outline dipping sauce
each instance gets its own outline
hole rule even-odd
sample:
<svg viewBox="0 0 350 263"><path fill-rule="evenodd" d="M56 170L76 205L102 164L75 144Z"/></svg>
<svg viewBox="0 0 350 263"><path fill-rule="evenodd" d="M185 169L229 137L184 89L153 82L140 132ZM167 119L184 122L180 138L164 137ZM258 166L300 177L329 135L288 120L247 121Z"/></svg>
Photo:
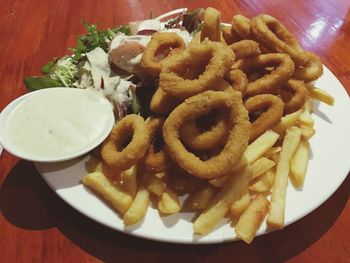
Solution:
<svg viewBox="0 0 350 263"><path fill-rule="evenodd" d="M90 89L86 90L82 89L66 88L48 88L50 89L41 90L28 95L11 111L5 123L5 139L3 143L6 149L13 154L25 159L48 162L65 160L73 158L83 154L94 148L102 142L109 134L114 124L114 116L111 103L99 93Z"/></svg>

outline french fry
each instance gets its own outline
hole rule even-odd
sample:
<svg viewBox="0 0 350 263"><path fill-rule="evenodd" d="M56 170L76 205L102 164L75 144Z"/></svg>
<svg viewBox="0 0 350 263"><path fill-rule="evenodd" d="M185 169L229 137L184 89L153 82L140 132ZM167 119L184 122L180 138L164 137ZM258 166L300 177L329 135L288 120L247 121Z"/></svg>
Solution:
<svg viewBox="0 0 350 263"><path fill-rule="evenodd" d="M149 205L150 199L150 195L148 190L141 184L138 189L135 197L130 207L124 215L124 224L127 225L131 225L136 223L140 221L145 215L147 211Z"/></svg>
<svg viewBox="0 0 350 263"><path fill-rule="evenodd" d="M265 157L260 157L260 158L253 162L251 166L252 172L252 179L262 174L271 168L275 165L275 162ZM229 177L229 175L225 175L223 176L218 178L212 179L209 180L209 183L217 187L222 187L228 181ZM269 151L271 149L270 147ZM273 147L276 148L278 147Z"/></svg>
<svg viewBox="0 0 350 263"><path fill-rule="evenodd" d="M234 217L241 214L249 205L251 201L251 197L249 192L247 189L241 196L241 197L232 203L230 207L230 212L233 217Z"/></svg>
<svg viewBox="0 0 350 263"><path fill-rule="evenodd" d="M223 176L222 176L218 178L211 179L210 178L209 183L212 185L216 187L220 187L219 188L223 186L228 180L229 179L229 175L225 175Z"/></svg>
<svg viewBox="0 0 350 263"><path fill-rule="evenodd" d="M194 193L189 202L189 207L193 209L197 209L202 210L206 208L209 203L212 199L215 193L215 189L211 186L209 185L205 185Z"/></svg>
<svg viewBox="0 0 350 263"><path fill-rule="evenodd" d="M133 201L132 196L128 193L124 192L119 186L118 184L114 184L109 178L101 172L95 172L85 175L82 179L82 183L93 191L99 195L105 200L117 211L122 214L123 214L128 210L131 205Z"/></svg>
<svg viewBox="0 0 350 263"><path fill-rule="evenodd" d="M309 97L310 98L307 98L303 107L303 109L309 111L311 114L313 111L313 99Z"/></svg>
<svg viewBox="0 0 350 263"><path fill-rule="evenodd" d="M323 90L312 86L310 85L306 85L308 92L309 96L322 102L331 106L333 106L335 101L333 96L330 95L330 94Z"/></svg>
<svg viewBox="0 0 350 263"><path fill-rule="evenodd" d="M275 162L275 164L277 164L279 159L280 153L276 153L274 154L269 158Z"/></svg>
<svg viewBox="0 0 350 263"><path fill-rule="evenodd" d="M222 220L229 210L231 205L235 200L239 199L243 192L247 190L251 175L251 171L249 166L245 166L236 173L237 174L232 175L227 183L219 192L210 203L208 207L202 212L196 220L193 225L194 233L202 235L207 233L211 231L220 220Z"/></svg>
<svg viewBox="0 0 350 263"><path fill-rule="evenodd" d="M162 196L163 193L166 187L166 183L165 183L164 179L160 179L158 175L157 177L157 174L144 174L144 176L145 186L148 191L154 194L159 197Z"/></svg>
<svg viewBox="0 0 350 263"><path fill-rule="evenodd" d="M265 218L268 210L269 202L264 195L260 194L254 199L253 199L248 208L244 211L235 227L235 232L237 237L241 239L247 243L251 243L257 231L261 225Z"/></svg>
<svg viewBox="0 0 350 263"><path fill-rule="evenodd" d="M158 202L158 208L161 213L166 214L172 214L180 211L181 207L177 194L171 189L168 187L166 187Z"/></svg>
<svg viewBox="0 0 350 263"><path fill-rule="evenodd" d="M301 139L300 143L296 151L291 160L290 165L290 175L291 181L296 188L301 187L303 186L306 173L309 159L309 147L310 149L309 143L305 139Z"/></svg>
<svg viewBox="0 0 350 263"><path fill-rule="evenodd" d="M302 110L298 110L298 111L292 113L284 116L285 117L282 117L279 123L272 129L276 132L280 134L284 134L285 131L290 127L296 124L299 119L300 114L301 116Z"/></svg>
<svg viewBox="0 0 350 263"><path fill-rule="evenodd" d="M298 121L304 125L308 126L309 127L313 127L314 125L314 121L311 115L310 111L309 111L305 109L301 114L300 113L299 119Z"/></svg>
<svg viewBox="0 0 350 263"><path fill-rule="evenodd" d="M137 190L137 165L133 165L133 166L126 170L120 173L120 185L129 193L134 197L135 197Z"/></svg>
<svg viewBox="0 0 350 263"><path fill-rule="evenodd" d="M130 193L133 198L136 194L137 190L137 165L134 165L128 169L124 171L118 171L110 167L106 164L104 162L100 161L96 167L95 170L101 172L111 180L115 184L119 185L122 190Z"/></svg>
<svg viewBox="0 0 350 263"><path fill-rule="evenodd" d="M276 143L280 135L277 133L271 130L267 130L267 131L250 144L248 146L246 150L243 155L242 159L239 162L234 168L234 172L235 171L243 167L244 165L249 164L255 161L259 158Z"/></svg>
<svg viewBox="0 0 350 263"><path fill-rule="evenodd" d="M242 158L234 168L234 171L236 171L244 166L244 165L249 164L255 161L259 158L275 144L279 137L279 134L276 133L271 130L268 130L249 145L244 153ZM217 178L209 180L209 183L217 187L221 187L226 183L229 178L228 174L223 176L218 178Z"/></svg>
<svg viewBox="0 0 350 263"><path fill-rule="evenodd" d="M256 179L254 178L258 177L263 174L270 169L275 166L275 162L265 157L260 157L259 159L252 163L251 167L252 173L251 179Z"/></svg>
<svg viewBox="0 0 350 263"><path fill-rule="evenodd" d="M253 179L259 176L264 173L275 165L275 162L271 160L266 157L261 157L254 162L253 162L251 167L253 175L252 174L252 179ZM217 187L221 187L226 183L230 176L226 175L221 177L209 180L209 183ZM271 155L279 152L281 148L279 147L273 147L266 151L270 151L267 155ZM269 150L274 150L272 151Z"/></svg>
<svg viewBox="0 0 350 263"><path fill-rule="evenodd" d="M106 164L102 161L99 161L99 162L95 168L94 172L95 171L97 171L101 172L110 178L120 177L120 171L116 171L116 170L111 168Z"/></svg>
<svg viewBox="0 0 350 263"><path fill-rule="evenodd" d="M280 152L281 148L282 147L272 147L264 153L263 156L267 158L271 158L274 155Z"/></svg>
<svg viewBox="0 0 350 263"><path fill-rule="evenodd" d="M275 173L274 169L271 169L267 171L262 175L255 179L251 181L249 188L249 190L257 192L266 192L270 190L272 186L274 181Z"/></svg>
<svg viewBox="0 0 350 263"><path fill-rule="evenodd" d="M312 127L302 124L298 124L298 128L300 128L302 137L306 140L308 140L315 134L316 130Z"/></svg>
<svg viewBox="0 0 350 263"><path fill-rule="evenodd" d="M121 172L114 169L110 167L101 161L95 166L95 171L97 171L101 172L111 180L114 184L118 184L123 190L130 193L133 197L136 195L137 187L137 166L135 165L126 170Z"/></svg>
<svg viewBox="0 0 350 263"><path fill-rule="evenodd" d="M288 183L289 167L289 163L299 144L301 138L301 134L300 129L294 126L291 126L286 130L286 134L284 138L280 155L277 165L274 183L271 198L271 202L268 215L267 220L268 225L273 228L283 228L284 224L285 205L287 185Z"/></svg>

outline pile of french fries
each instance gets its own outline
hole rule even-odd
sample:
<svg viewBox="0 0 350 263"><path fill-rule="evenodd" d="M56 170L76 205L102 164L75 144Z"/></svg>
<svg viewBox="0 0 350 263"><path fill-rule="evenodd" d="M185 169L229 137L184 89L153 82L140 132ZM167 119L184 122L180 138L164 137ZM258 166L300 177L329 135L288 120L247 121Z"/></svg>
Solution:
<svg viewBox="0 0 350 263"><path fill-rule="evenodd" d="M279 229L284 228L285 218L286 194L289 178L295 188L299 188L303 186L308 165L310 148L308 140L315 134L314 121L312 117L312 100L316 99L331 105L335 102L333 97L322 90L309 86L309 98L301 110L282 117L280 123L271 130L267 131L248 146L241 160L236 166L232 174L206 181L191 177L177 176L175 171L166 171L154 174L143 172L136 165L121 173L113 171L98 159L92 157L86 164L88 174L83 177L82 183L98 195L109 204L111 208L123 216L124 224L129 225L135 224L144 218L152 198L161 214L167 215L179 212L185 206L199 213L193 224L194 233L200 235L206 234L213 230L224 217L229 217L235 222L234 231L237 237L250 244L266 217L267 224L270 228ZM185 202L181 204L178 196L185 193L189 193Z"/></svg>

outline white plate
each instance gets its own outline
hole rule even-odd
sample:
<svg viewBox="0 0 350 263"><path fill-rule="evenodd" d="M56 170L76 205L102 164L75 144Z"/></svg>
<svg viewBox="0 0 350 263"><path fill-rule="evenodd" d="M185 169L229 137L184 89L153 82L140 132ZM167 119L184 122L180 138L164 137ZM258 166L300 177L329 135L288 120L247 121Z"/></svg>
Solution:
<svg viewBox="0 0 350 263"><path fill-rule="evenodd" d="M348 137L350 133L350 123L348 119L350 112L350 102L349 97L342 85L328 69L324 66L324 75L317 81L316 86L327 91L335 97L335 105L331 107L322 103L316 102L314 106L314 114L316 133L311 140L312 153L303 190L296 190L289 183L286 204L286 226L306 215L318 207L337 189L347 176L350 168L349 156L350 144ZM160 217L156 209L150 207L144 220L135 226L127 227L123 225L122 219L103 202L88 190L81 185L80 180L86 173L84 163L88 157L57 164L37 163L37 167L44 179L57 194L70 205L88 217L113 229L137 236L160 241L180 243L218 243L236 239L233 229L223 221L214 231L205 236L197 236L193 234L191 221L195 214L186 212L164 217ZM265 224L258 230L258 235L267 233Z"/></svg>

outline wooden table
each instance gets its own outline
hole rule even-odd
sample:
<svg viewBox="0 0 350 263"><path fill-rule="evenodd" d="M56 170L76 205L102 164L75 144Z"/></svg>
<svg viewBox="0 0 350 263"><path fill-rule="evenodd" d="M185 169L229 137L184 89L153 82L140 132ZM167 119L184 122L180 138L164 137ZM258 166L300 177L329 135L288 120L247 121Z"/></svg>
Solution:
<svg viewBox="0 0 350 263"><path fill-rule="evenodd" d="M313 212L297 222L280 231L257 238L250 246L240 242L215 245L195 246L174 245L148 241L128 236L108 229L92 221L78 213L56 196L43 181L32 163L18 159L5 152L0 156L0 237L0 262L93 262L97 261L138 262L233 262L350 262L350 205L349 198L350 180L349 176L340 187L326 202ZM260 0L249 0L235 1L229 0L213 1L171 0L167 1L147 0L91 1L76 1L2 0L0 8L0 74L1 78L0 109L4 108L8 103L26 92L22 81L25 76L39 74L40 67L53 57L65 54L68 47L74 47L76 35L84 33L83 20L98 24L102 28L148 17L150 10L155 16L167 11L186 6L191 8L212 6L222 11L223 20L229 21L234 14L241 13L250 17L262 12L266 12L280 19L298 38L302 46L317 53L350 93L350 2L346 0L327 1L299 0L294 1Z"/></svg>

